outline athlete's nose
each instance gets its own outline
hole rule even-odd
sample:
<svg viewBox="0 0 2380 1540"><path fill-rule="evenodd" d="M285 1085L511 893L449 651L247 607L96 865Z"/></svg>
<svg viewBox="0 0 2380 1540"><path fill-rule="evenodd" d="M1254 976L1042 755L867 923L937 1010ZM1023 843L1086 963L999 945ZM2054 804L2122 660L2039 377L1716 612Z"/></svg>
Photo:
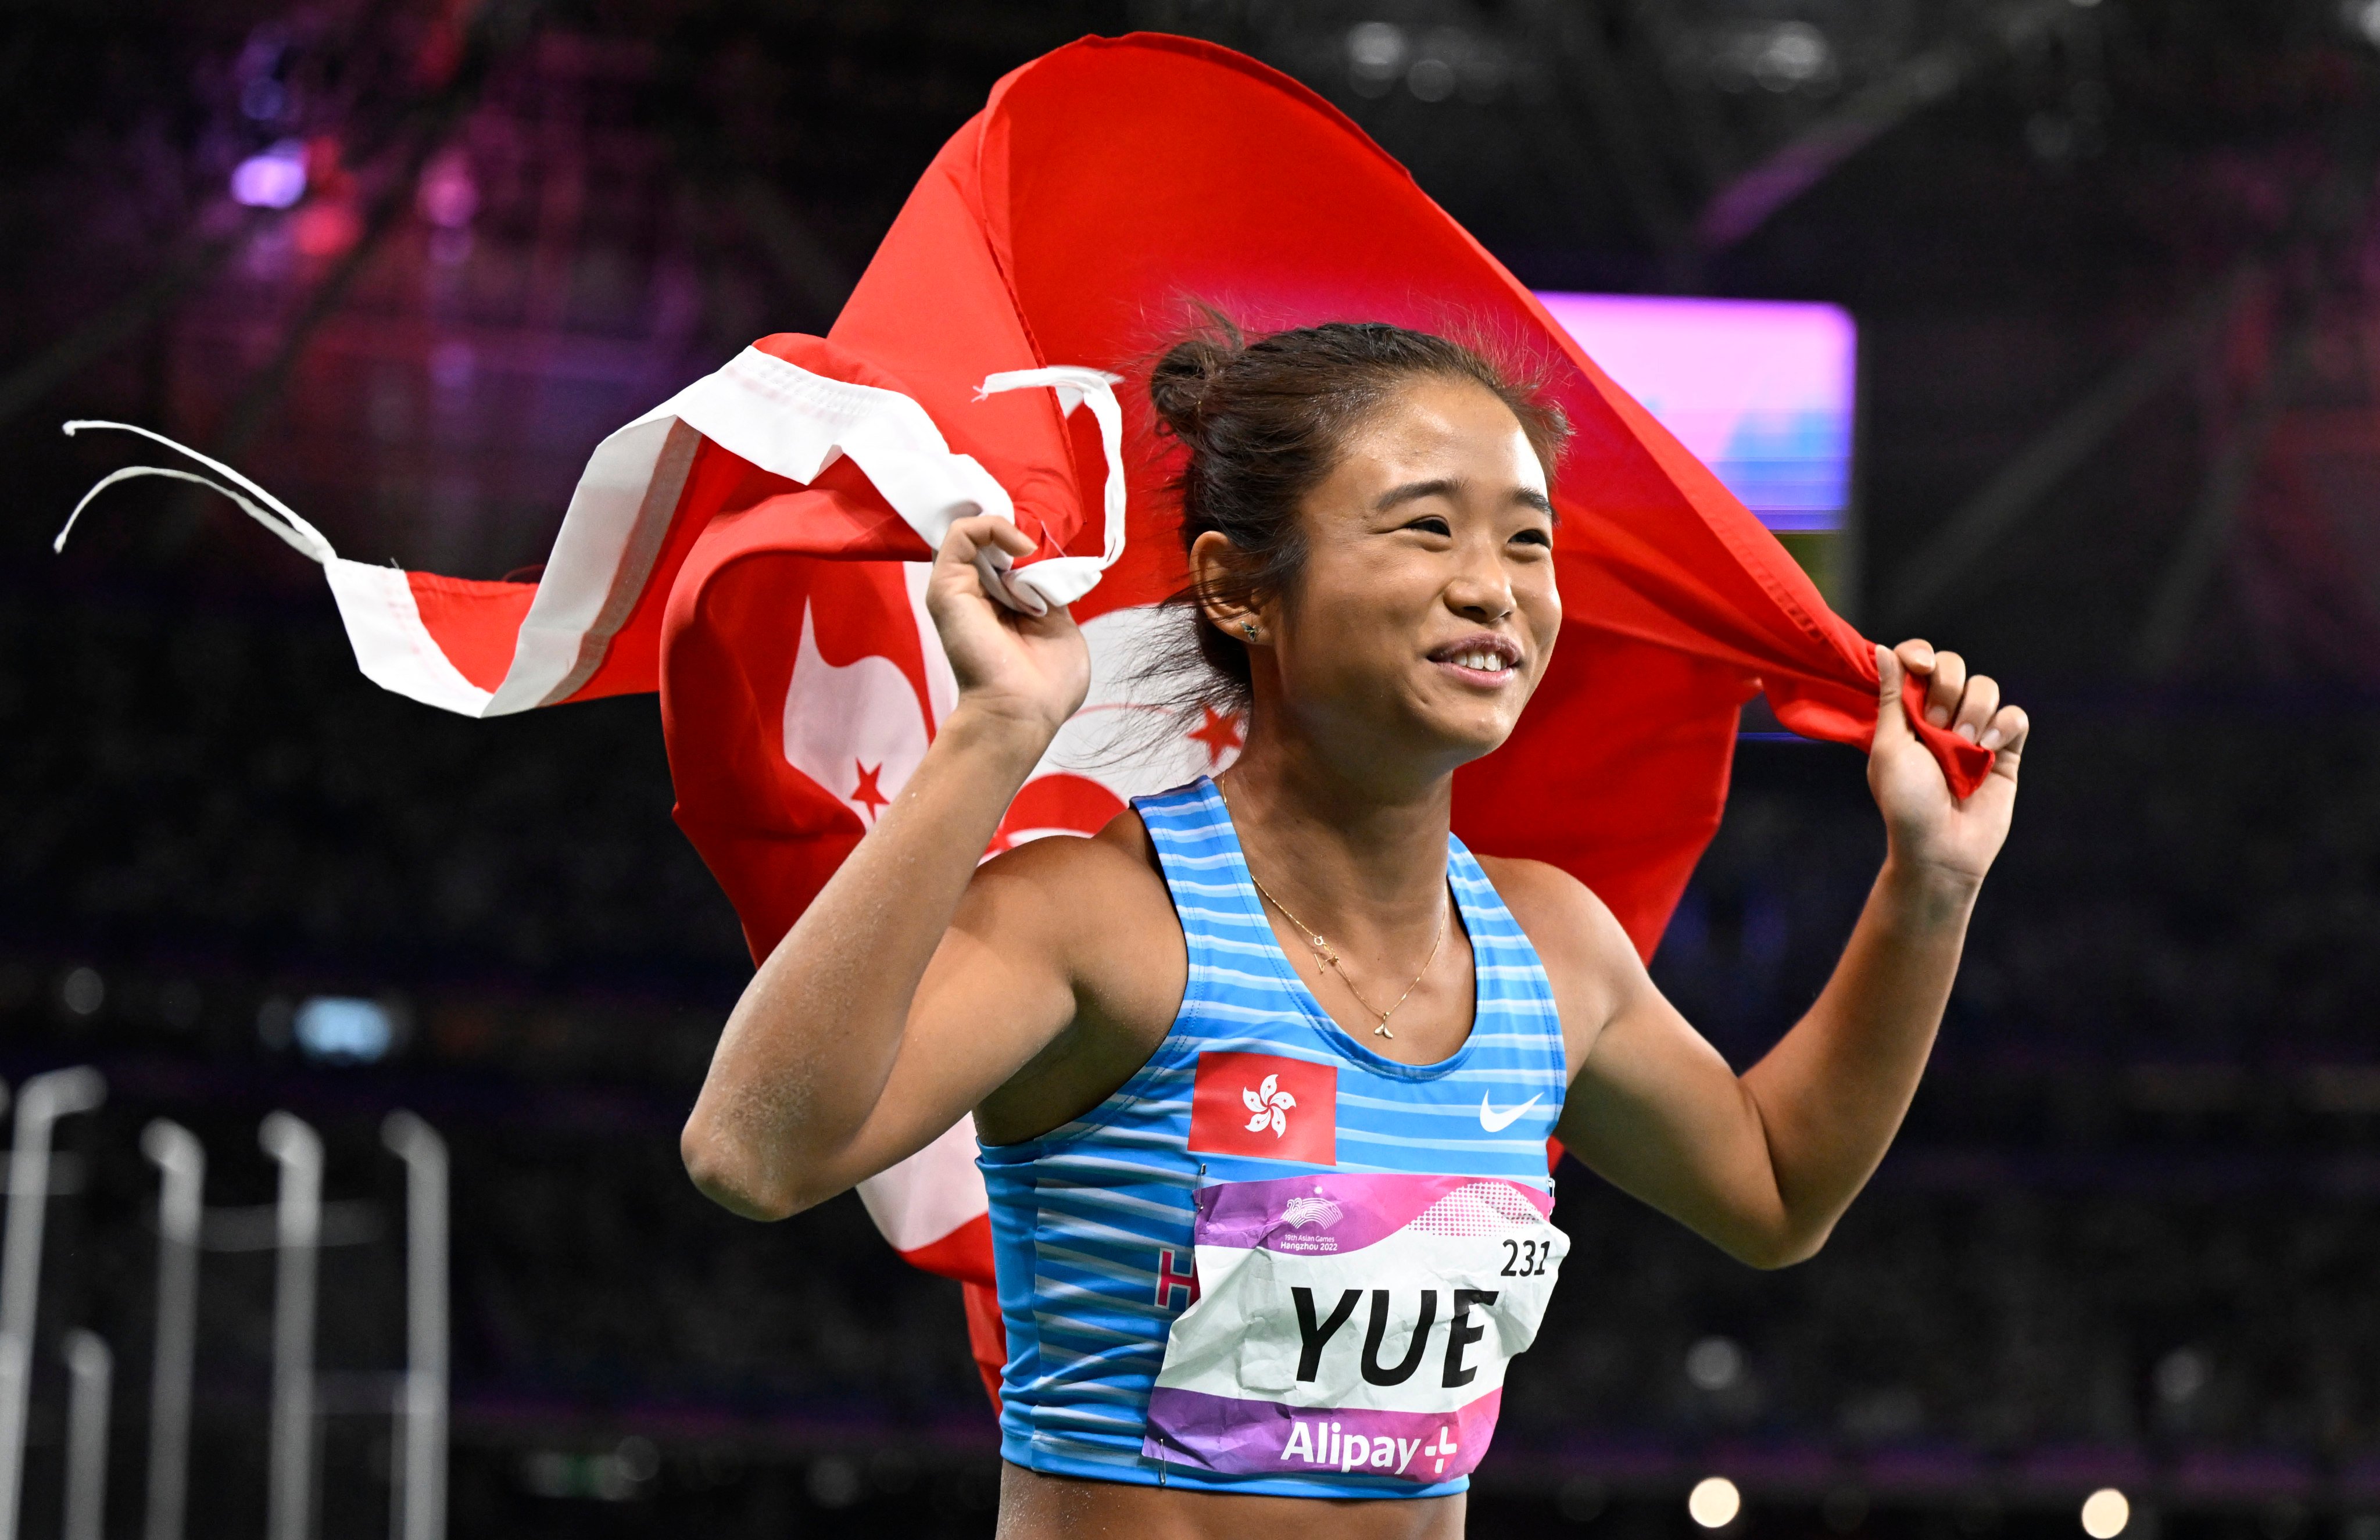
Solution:
<svg viewBox="0 0 2380 1540"><path fill-rule="evenodd" d="M1516 603L1510 582L1499 564L1490 556L1475 556L1448 583L1444 599L1450 609L1470 621L1485 624L1498 623L1514 612Z"/></svg>

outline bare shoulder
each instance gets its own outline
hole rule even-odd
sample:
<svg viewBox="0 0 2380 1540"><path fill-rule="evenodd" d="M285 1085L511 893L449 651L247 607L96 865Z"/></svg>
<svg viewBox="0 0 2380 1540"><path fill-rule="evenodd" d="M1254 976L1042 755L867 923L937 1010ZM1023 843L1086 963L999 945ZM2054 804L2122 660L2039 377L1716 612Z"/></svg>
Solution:
<svg viewBox="0 0 2380 1540"><path fill-rule="evenodd" d="M1518 924L1540 952L1574 951L1584 941L1606 946L1615 933L1625 945L1625 937L1607 905L1586 884L1557 866L1535 859L1478 855L1477 859Z"/></svg>
<svg viewBox="0 0 2380 1540"><path fill-rule="evenodd" d="M1140 1066L1162 1041L1178 1010L1187 980L1187 948L1151 845L1137 816L1126 811L1095 836L1051 836L1030 842L985 863L969 892L969 904L986 901L997 908L993 927L1008 936L1026 936L1064 972L1076 1006L1072 1024L977 1109L978 1134L995 1145L1039 1135L1098 1105Z"/></svg>
<svg viewBox="0 0 2380 1540"><path fill-rule="evenodd" d="M1480 855L1476 858L1544 964L1576 1061L1599 1028L1645 976L1633 945L1607 905L1586 884L1556 866L1536 860Z"/></svg>
<svg viewBox="0 0 2380 1540"><path fill-rule="evenodd" d="M1170 909L1170 898L1139 817L1128 811L1114 818L1097 835L1050 835L1015 845L986 861L977 872L973 887L993 891L1003 903L1042 901L1062 904L1073 921L1097 913L1096 905L1111 902L1130 905L1155 903Z"/></svg>
<svg viewBox="0 0 2380 1540"><path fill-rule="evenodd" d="M1140 819L1127 810L1093 836L1054 835L1033 840L996 855L978 867L959 920L1008 935L1045 937L1080 980L1097 985L1118 961L1149 958L1152 943L1163 956L1169 937L1176 952L1182 950L1171 897ZM1111 988L1122 980L1105 978Z"/></svg>

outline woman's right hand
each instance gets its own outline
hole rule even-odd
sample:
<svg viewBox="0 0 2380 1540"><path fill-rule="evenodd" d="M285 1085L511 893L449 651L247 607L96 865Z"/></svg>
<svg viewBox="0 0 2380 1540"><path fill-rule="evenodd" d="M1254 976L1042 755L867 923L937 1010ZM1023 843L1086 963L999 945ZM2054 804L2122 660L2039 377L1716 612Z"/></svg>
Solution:
<svg viewBox="0 0 2380 1540"><path fill-rule="evenodd" d="M1087 645L1066 609L1056 606L1038 618L1014 611L987 593L975 564L978 552L990 546L1017 558L1032 552L1036 543L1008 520L986 514L954 521L937 553L928 585L927 604L960 691L959 706L1039 730L1046 738L1053 735L1085 700L1090 680Z"/></svg>

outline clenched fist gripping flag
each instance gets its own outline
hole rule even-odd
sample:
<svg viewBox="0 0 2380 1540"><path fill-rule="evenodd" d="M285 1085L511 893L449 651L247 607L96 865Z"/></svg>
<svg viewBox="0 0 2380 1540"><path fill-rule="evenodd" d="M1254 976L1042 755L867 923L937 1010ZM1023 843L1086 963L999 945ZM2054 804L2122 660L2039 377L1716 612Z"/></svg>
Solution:
<svg viewBox="0 0 2380 1540"><path fill-rule="evenodd" d="M215 485L324 565L363 673L394 692L470 716L659 689L681 825L731 896L756 959L771 950L920 759L954 691L921 601L924 564L952 519L985 511L1014 518L1040 551L998 579L1019 604L1072 603L1095 660L1090 699L1014 801L1000 841L1095 831L1137 795L1228 763L1243 724L1203 713L1151 735L1135 670L1183 573L1144 386L1148 362L1197 296L1258 331L1344 319L1484 334L1537 360L1576 430L1556 486L1564 634L1535 701L1510 744L1457 775L1455 827L1476 850L1551 860L1595 888L1648 956L1721 812L1740 705L1760 689L1795 731L1864 745L1877 685L1872 654L1751 514L1565 336L1528 293L1349 120L1285 77L1222 48L1143 34L1070 44L1008 75L917 185L828 337L771 335L596 447L537 583L467 581L342 561L304 520L224 466ZM916 1264L968 1281L979 1357L990 1354L991 1254L971 1129L965 1125L861 1191L886 1237ZM1980 781L1989 757L1920 723L1962 795Z"/></svg>

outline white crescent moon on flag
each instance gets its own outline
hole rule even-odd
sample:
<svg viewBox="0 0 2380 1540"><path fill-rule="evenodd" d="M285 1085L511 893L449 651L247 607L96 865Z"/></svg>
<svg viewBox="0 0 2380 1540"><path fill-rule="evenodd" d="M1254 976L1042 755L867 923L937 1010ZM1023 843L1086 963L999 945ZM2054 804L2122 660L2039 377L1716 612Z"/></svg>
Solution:
<svg viewBox="0 0 2380 1540"><path fill-rule="evenodd" d="M870 654L842 666L828 662L818 650L814 609L804 600L796 656L783 708L783 751L789 764L837 798L868 828L921 761L929 741L925 710L907 674L888 657Z"/></svg>

